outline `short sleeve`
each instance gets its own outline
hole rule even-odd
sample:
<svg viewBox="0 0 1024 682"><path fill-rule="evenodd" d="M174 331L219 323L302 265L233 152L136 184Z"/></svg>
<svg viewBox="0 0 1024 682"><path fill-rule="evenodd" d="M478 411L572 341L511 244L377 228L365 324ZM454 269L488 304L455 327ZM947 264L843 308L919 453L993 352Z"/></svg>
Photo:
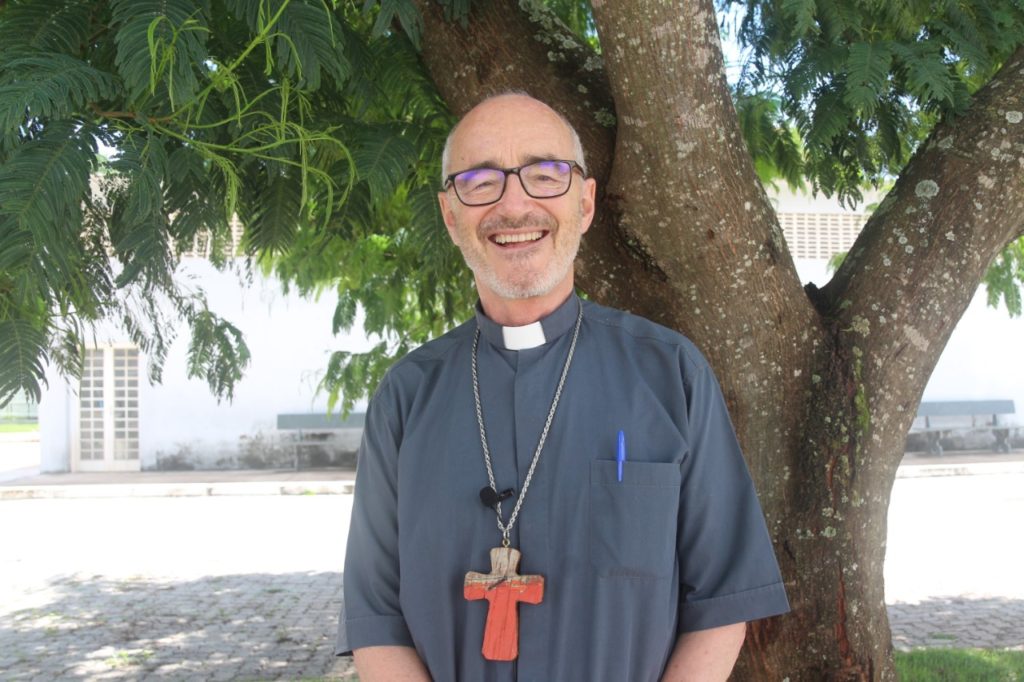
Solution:
<svg viewBox="0 0 1024 682"><path fill-rule="evenodd" d="M695 361L687 356L682 359L691 369L684 378L687 402L687 439L689 451L683 461L677 545L680 569L680 605L678 629L680 633L758 619L787 612L789 607L774 552L752 481L745 463L716 378L704 359L698 353Z"/></svg>
<svg viewBox="0 0 1024 682"><path fill-rule="evenodd" d="M360 647L390 645L414 646L399 604L399 562L397 494L398 454L401 432L392 407L391 386L387 375L367 409L362 441L358 452L355 494L343 575L343 597L336 644L336 654L345 655Z"/></svg>

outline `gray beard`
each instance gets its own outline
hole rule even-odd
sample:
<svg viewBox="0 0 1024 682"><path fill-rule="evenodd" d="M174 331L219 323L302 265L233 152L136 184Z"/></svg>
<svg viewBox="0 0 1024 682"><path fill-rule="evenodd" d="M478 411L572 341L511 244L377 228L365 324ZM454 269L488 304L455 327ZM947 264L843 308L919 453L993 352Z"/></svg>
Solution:
<svg viewBox="0 0 1024 682"><path fill-rule="evenodd" d="M481 255L471 250L461 249L465 260L480 284L485 286L504 299L517 300L543 296L549 293L564 280L571 270L580 245L580 240L578 236L575 243L564 253L555 252L555 257L548 269L540 274L521 273L504 278L499 277ZM554 232L554 219L549 216L537 216L533 214L527 214L514 221L498 218L482 222L479 228L485 235L493 231L538 227Z"/></svg>
<svg viewBox="0 0 1024 682"><path fill-rule="evenodd" d="M557 261L544 273L538 277L508 278L503 279L499 277L488 267L475 267L471 262L469 265L478 280L503 299L517 300L543 296L551 292L568 274L572 267L578 247L571 252L566 262Z"/></svg>

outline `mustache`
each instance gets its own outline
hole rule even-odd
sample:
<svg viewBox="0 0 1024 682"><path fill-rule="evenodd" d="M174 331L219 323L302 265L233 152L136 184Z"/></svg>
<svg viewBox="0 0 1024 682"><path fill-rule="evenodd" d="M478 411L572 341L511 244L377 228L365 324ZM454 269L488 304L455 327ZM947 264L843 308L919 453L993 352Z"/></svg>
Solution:
<svg viewBox="0 0 1024 682"><path fill-rule="evenodd" d="M503 216L493 216L481 221L479 228L481 233L485 236L495 232L531 228L553 231L557 226L557 222L552 215L536 212L529 212L514 218Z"/></svg>

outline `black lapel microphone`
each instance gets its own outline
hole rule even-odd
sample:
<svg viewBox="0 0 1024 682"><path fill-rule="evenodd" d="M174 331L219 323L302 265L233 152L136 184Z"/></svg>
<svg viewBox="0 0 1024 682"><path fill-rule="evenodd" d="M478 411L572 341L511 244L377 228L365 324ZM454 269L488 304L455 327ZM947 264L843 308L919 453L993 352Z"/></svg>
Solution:
<svg viewBox="0 0 1024 682"><path fill-rule="evenodd" d="M503 500L510 498L515 494L514 488L510 488L498 493L488 485L480 490L480 499L484 506L488 508L495 509L498 503Z"/></svg>

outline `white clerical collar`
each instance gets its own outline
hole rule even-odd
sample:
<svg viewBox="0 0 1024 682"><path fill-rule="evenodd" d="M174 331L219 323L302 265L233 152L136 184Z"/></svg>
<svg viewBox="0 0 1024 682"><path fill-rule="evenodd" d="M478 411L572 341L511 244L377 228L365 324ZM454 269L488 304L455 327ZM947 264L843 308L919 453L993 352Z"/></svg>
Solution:
<svg viewBox="0 0 1024 682"><path fill-rule="evenodd" d="M533 348L540 346L546 343L546 339L542 324L538 321L524 326L503 326L502 331L505 349L516 351Z"/></svg>
<svg viewBox="0 0 1024 682"><path fill-rule="evenodd" d="M540 320L524 326L502 326L492 320L485 315L479 302L476 307L477 323L483 337L496 347L508 350L518 351L539 347L556 339L568 332L574 327L580 304L578 296L572 293L562 305Z"/></svg>

